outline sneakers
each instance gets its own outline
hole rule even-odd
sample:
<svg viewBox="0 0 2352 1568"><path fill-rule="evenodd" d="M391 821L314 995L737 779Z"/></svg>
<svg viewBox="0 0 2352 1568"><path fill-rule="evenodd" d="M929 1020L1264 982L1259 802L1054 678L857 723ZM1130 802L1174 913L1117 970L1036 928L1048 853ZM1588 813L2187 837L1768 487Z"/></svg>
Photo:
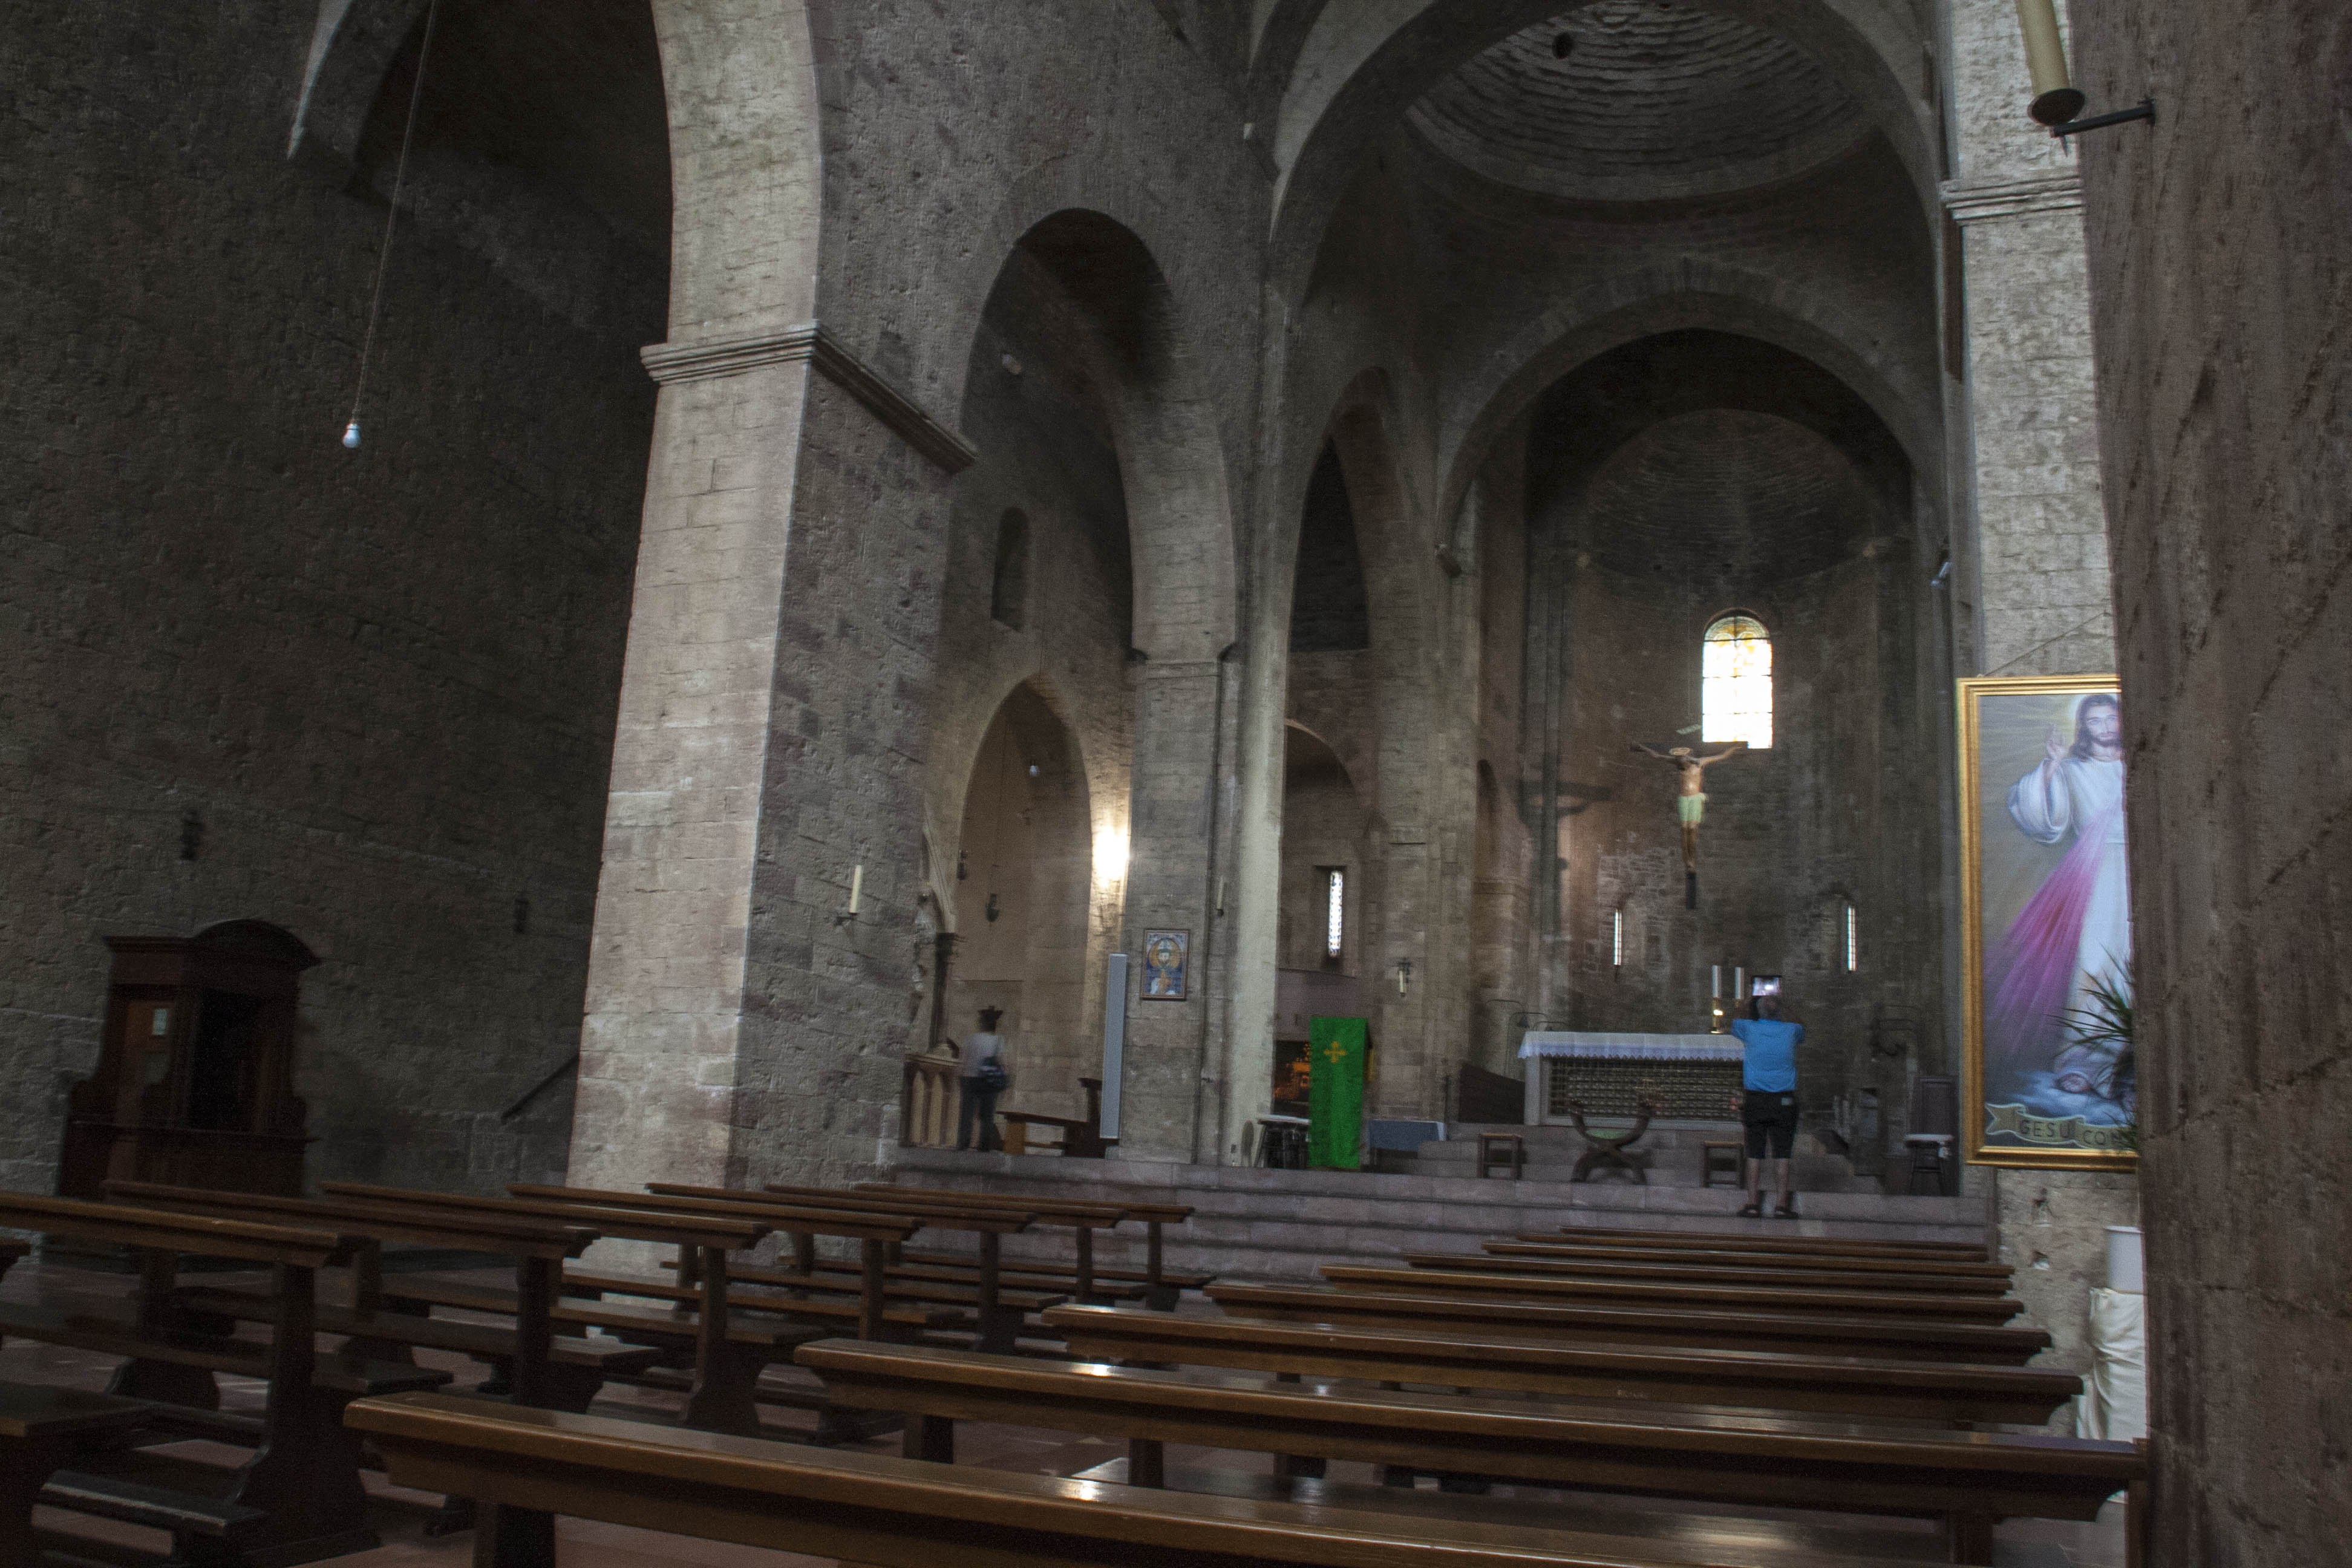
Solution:
<svg viewBox="0 0 2352 1568"><path fill-rule="evenodd" d="M1781 1202L1773 1217L1780 1219L1793 1220L1799 1217L1795 1198L1792 1196Z"/></svg>

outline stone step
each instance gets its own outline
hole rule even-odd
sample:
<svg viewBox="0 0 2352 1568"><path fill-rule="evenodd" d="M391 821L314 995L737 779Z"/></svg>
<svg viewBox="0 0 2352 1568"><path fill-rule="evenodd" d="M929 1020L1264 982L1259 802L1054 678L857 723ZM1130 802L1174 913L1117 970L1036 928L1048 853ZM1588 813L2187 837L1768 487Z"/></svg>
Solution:
<svg viewBox="0 0 2352 1568"><path fill-rule="evenodd" d="M1165 1229L1165 1258L1172 1268L1211 1272L1228 1279L1312 1281L1323 1262L1387 1264L1410 1252L1478 1254L1481 1241L1502 1235L1547 1233L1570 1226L1626 1226L1685 1232L1742 1232L1893 1240L1983 1241L1990 1218L1982 1198L1902 1197L1876 1192L1799 1191L1799 1221L1742 1220L1735 1215L1745 1194L1728 1187L1549 1180L1193 1166L1118 1160L1088 1161L908 1148L900 1151L896 1178L908 1184L1090 1201L1178 1202L1194 1207L1192 1220ZM1097 1237L1097 1257L1108 1265L1140 1266L1145 1244L1139 1226ZM1067 1259L1067 1235L1006 1237L1004 1254Z"/></svg>

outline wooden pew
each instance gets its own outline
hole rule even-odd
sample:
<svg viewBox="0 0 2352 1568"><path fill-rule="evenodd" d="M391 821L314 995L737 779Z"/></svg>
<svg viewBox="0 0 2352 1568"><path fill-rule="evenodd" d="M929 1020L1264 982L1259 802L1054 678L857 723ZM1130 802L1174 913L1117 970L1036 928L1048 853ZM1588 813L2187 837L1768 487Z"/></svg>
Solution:
<svg viewBox="0 0 2352 1568"><path fill-rule="evenodd" d="M383 1452L394 1483L427 1489L470 1485L488 1496L520 1499L573 1516L838 1560L847 1568L1797 1568L1797 1560L1718 1542L1670 1543L1276 1501L1207 1497L648 1427L573 1415L484 1409L441 1397L407 1395L355 1404L349 1419ZM489 1555L480 1568L553 1568L553 1559ZM1841 1558L1838 1568L1893 1568L1889 1559Z"/></svg>
<svg viewBox="0 0 2352 1568"><path fill-rule="evenodd" d="M1485 1251L1504 1256L1588 1258L1595 1261L1713 1263L1733 1267L1763 1268L1798 1271L1814 1270L1895 1275L1939 1275L1963 1278L2012 1279L2014 1269L2007 1264L1975 1262L1958 1258L1919 1258L1846 1254L1743 1251L1719 1248L1685 1248L1566 1242L1552 1235L1523 1235L1506 1240L1497 1238L1482 1243Z"/></svg>
<svg viewBox="0 0 2352 1568"><path fill-rule="evenodd" d="M712 1296L705 1257L740 1248L741 1236L778 1232L850 1236L870 1242L911 1234L919 1226L875 1216L772 1206L759 1214L668 1203L651 1194L553 1187L534 1189L540 1194L566 1194L561 1200L543 1196L498 1198L412 1191L331 1182L320 1184L331 1195L364 1194L373 1199L431 1209L549 1218L592 1226L601 1235L677 1247L681 1285L687 1293L656 1281L570 1270L558 1282L563 1292L594 1299L608 1294L630 1294L698 1306ZM868 1338L891 1329L919 1329L932 1323L932 1314L891 1312L884 1304L861 1298L857 1302L773 1301L761 1304L769 1311L848 1327ZM727 1241L719 1249L687 1238L697 1231ZM425 1300L426 1293L412 1282L403 1293ZM460 1287L471 1298L486 1299L478 1288ZM436 1299L432 1304L459 1307L467 1303ZM730 1228L738 1220L753 1226L751 1232ZM727 1291L723 1280L714 1292L723 1304ZM433 1291L451 1289L435 1282Z"/></svg>
<svg viewBox="0 0 2352 1568"><path fill-rule="evenodd" d="M1147 1263L1143 1270L1092 1268L1090 1247L1085 1251L1081 1297L1096 1294L1096 1280L1139 1280L1147 1286L1145 1305L1157 1310L1172 1310L1181 1289L1201 1289L1216 1278L1212 1274L1171 1271L1164 1267L1164 1226L1187 1222L1193 1211L1192 1205L1121 1200L1118 1205L1126 1216L1145 1224L1147 1235ZM922 1198L989 1202L1030 1207L1042 1214L1063 1207L1086 1207L1018 1194L993 1194L906 1186L879 1182L858 1184L858 1191L896 1193ZM1091 1241L1082 1234L1082 1243Z"/></svg>
<svg viewBox="0 0 2352 1568"><path fill-rule="evenodd" d="M518 1200L628 1209L698 1223L749 1219L767 1230L809 1238L824 1235L856 1239L860 1246L859 1338L882 1338L886 1301L882 1285L888 1247L922 1228L922 1221L911 1217L824 1209L769 1200L743 1202L729 1199L510 1183L509 1191ZM724 1258L715 1253L694 1258L682 1249L677 1259L681 1284L709 1283L701 1277L709 1269L725 1270ZM769 1310L790 1310L782 1301L770 1301Z"/></svg>
<svg viewBox="0 0 2352 1568"><path fill-rule="evenodd" d="M887 1251L880 1255L880 1292L908 1300L971 1305L975 1334L982 1349L1010 1349L1024 1316L1047 1305L1038 1291L1004 1290L1000 1265L1002 1236L1025 1231L1034 1217L1025 1212L973 1212L940 1205L872 1200L863 1194L825 1192L821 1200L845 1214L896 1215L915 1221L925 1228L970 1231L979 1236L979 1267L967 1297L954 1288L963 1281L934 1273L928 1276L891 1263ZM815 1232L795 1234L793 1268L735 1270L739 1281L773 1287L840 1290L840 1280L825 1277L845 1268L818 1258ZM686 1184L648 1183L647 1191L657 1197L760 1207L793 1205L794 1200L782 1194ZM856 1272L861 1282L875 1279L875 1249L863 1247ZM899 1246L904 1237L887 1242L891 1248Z"/></svg>
<svg viewBox="0 0 2352 1568"><path fill-rule="evenodd" d="M321 1303L312 1313L316 1331L347 1336L344 1359L408 1361L417 1346L465 1354L491 1365L518 1403L584 1411L606 1376L643 1370L660 1352L555 1334L552 1315L557 1271L597 1237L586 1227L472 1214L432 1215L406 1205L293 1198L110 1180L104 1188L111 1199L180 1212L304 1226L332 1232L352 1269L348 1304ZM511 1330L438 1320L414 1311L387 1310L381 1268L382 1247L387 1242L512 1258L517 1261L516 1324ZM176 1289L173 1299L194 1311L250 1321L277 1321L277 1300L271 1294L199 1286Z"/></svg>
<svg viewBox="0 0 2352 1568"><path fill-rule="evenodd" d="M449 1374L414 1367L318 1363L311 1329L316 1270L336 1257L340 1240L329 1231L0 1192L0 1225L139 1248L143 1263L136 1319L81 1310L0 1303L0 1333L124 1358L110 1393L143 1401L186 1397L192 1415L216 1406L215 1372L267 1381L267 1404L256 1430L244 1418L206 1415L205 1426L251 1431L259 1447L239 1470L226 1500L190 1499L96 1477L78 1477L68 1505L172 1531L184 1542L199 1535L225 1550L237 1542L289 1564L361 1550L377 1543L368 1521L356 1445L340 1423L344 1404L371 1394L438 1387ZM269 1268L282 1325L265 1345L187 1331L169 1297L177 1261L183 1256L230 1258Z"/></svg>
<svg viewBox="0 0 2352 1568"><path fill-rule="evenodd" d="M2000 1297L2008 1291L2009 1280L2004 1277L1895 1274L1844 1270L1792 1269L1704 1261L1648 1262L1593 1259L1560 1255L1527 1255L1489 1245L1484 1254L1406 1254L1402 1259L1412 1268L1600 1279L1654 1280L1674 1283L1743 1285L1818 1290L1905 1292L1923 1295Z"/></svg>
<svg viewBox="0 0 2352 1568"><path fill-rule="evenodd" d="M1948 1426L1986 1423L2041 1426L2082 1388L2078 1375L2062 1371L1709 1348L1543 1342L1409 1329L1286 1324L1235 1318L1198 1318L1094 1307L1054 1308L1045 1319L1079 1361L1226 1370L1533 1394L1577 1399L1604 1398L1891 1418Z"/></svg>
<svg viewBox="0 0 2352 1568"><path fill-rule="evenodd" d="M1558 1342L1632 1345L1695 1345L1772 1352L2021 1366L2051 1345L2050 1335L2037 1329L1883 1317L1676 1309L1652 1303L1554 1302L1417 1294L1404 1289L1381 1293L1293 1287L1214 1285L1206 1294L1228 1314L1257 1320L1477 1333ZM1423 1277L1402 1271L1410 1284Z"/></svg>
<svg viewBox="0 0 2352 1568"><path fill-rule="evenodd" d="M324 1183L321 1190L337 1196L362 1197L420 1213L495 1215L572 1224L605 1237L676 1247L687 1269L677 1289L616 1277L566 1274L557 1283L562 1292L623 1290L692 1305L693 1312L669 1312L568 1299L560 1300L553 1315L568 1324L602 1328L633 1343L666 1345L691 1352L682 1423L707 1430L756 1434L761 1428L757 1384L761 1367L784 1359L810 1333L775 1320L749 1318L730 1306L726 1253L751 1247L783 1225L779 1213L697 1213L645 1201L645 1194L561 1188L566 1198L493 1198L386 1188L347 1183ZM520 1306L513 1293L468 1282L412 1278L402 1281L397 1295L423 1306L509 1314ZM796 1315L854 1322L859 1332L880 1332L880 1303L862 1300L857 1303L794 1303ZM869 1231L875 1227L846 1219L838 1222ZM832 1225L835 1216L815 1216L810 1223Z"/></svg>
<svg viewBox="0 0 2352 1568"><path fill-rule="evenodd" d="M1123 1438L1130 1444L1130 1477L1155 1480L1164 1443L1366 1461L1414 1471L1733 1504L1945 1519L1954 1563L1990 1564L1992 1526L2004 1517L2093 1520L2107 1499L2147 1478L2146 1458L2131 1445L2049 1436L1884 1426L1758 1414L1702 1413L1609 1403L1554 1404L1366 1390L1311 1390L1296 1384L1093 1364L1077 1365L929 1347L827 1341L803 1347L795 1356L844 1401L906 1413L908 1457L951 1462L955 1419L981 1419Z"/></svg>
<svg viewBox="0 0 2352 1568"><path fill-rule="evenodd" d="M630 1380L688 1395L681 1421L706 1430L756 1435L763 1429L757 1409L763 1404L814 1409L819 1415L818 1441L851 1440L875 1435L871 1421L801 1390L760 1387L761 1368L788 1360L793 1347L817 1334L793 1320L813 1319L869 1337L919 1332L953 1321L940 1310L894 1308L864 1280L851 1300L820 1300L761 1295L747 1311L730 1304L732 1274L724 1255L746 1244L739 1237L714 1246L719 1236L746 1226L755 1238L772 1232L846 1236L859 1240L869 1269L887 1245L920 1228L905 1216L838 1213L773 1203L743 1205L616 1191L518 1184L530 1194L499 1199L426 1194L405 1194L408 1202L457 1205L478 1211L574 1216L606 1235L677 1247L680 1269L678 1285L617 1276L568 1273L562 1289L597 1299L562 1301L557 1315L572 1321L604 1328L632 1342L689 1346L693 1373L683 1387L652 1370ZM493 1312L508 1310L501 1293L465 1282L411 1280L403 1284L403 1293L431 1305ZM659 1313L603 1300L606 1295L633 1295L693 1308L692 1313ZM336 1191L390 1191L328 1183Z"/></svg>
<svg viewBox="0 0 2352 1568"><path fill-rule="evenodd" d="M1339 1289L1537 1300L1586 1300L1771 1313L1826 1313L2000 1324L2022 1311L2022 1303L2012 1298L1934 1296L1896 1292L1809 1289L1790 1286L1683 1285L1644 1280L1605 1280L1526 1273L1454 1271L1434 1268L1389 1268L1324 1265L1322 1275Z"/></svg>
<svg viewBox="0 0 2352 1568"><path fill-rule="evenodd" d="M1097 1269L1093 1258L1094 1232L1111 1229L1131 1216L1123 1205L1045 1199L1009 1198L925 1189L908 1189L879 1183L859 1184L851 1194L879 1204L936 1205L971 1214L1029 1214L1033 1228L1064 1226L1074 1231L1075 1260L1072 1274L1076 1294L1083 1302L1095 1297ZM815 1200L827 1190L768 1183L765 1191Z"/></svg>
<svg viewBox="0 0 2352 1568"><path fill-rule="evenodd" d="M418 1346L466 1354L494 1367L494 1387L521 1405L584 1411L606 1379L643 1373L665 1350L557 1334L553 1313L557 1278L564 1259L576 1257L598 1237L594 1230L553 1221L337 1198L316 1200L109 1181L109 1196L186 1212L310 1225L334 1232L352 1268L349 1306L320 1305L312 1314L316 1331L348 1335L341 1358L411 1363ZM381 1247L388 1242L513 1258L518 1268L510 1328L433 1319L427 1304L384 1295ZM177 1289L173 1300L190 1310L230 1320L279 1323L283 1306L272 1294L197 1286ZM509 1513L483 1520L469 1499L452 1496L428 1531L443 1534L469 1527L524 1540L551 1537L552 1521L542 1513Z"/></svg>
<svg viewBox="0 0 2352 1568"><path fill-rule="evenodd" d="M1765 1229L1728 1233L1680 1231L1564 1225L1558 1233L1547 1233L1542 1239L1557 1243L1798 1254L1927 1259L1949 1259L1981 1263L1990 1261L1988 1247L1980 1243L1861 1239L1783 1234Z"/></svg>
<svg viewBox="0 0 2352 1568"><path fill-rule="evenodd" d="M102 1479L67 1473L57 1493L45 1498L44 1489L65 1465L76 1442L100 1436L128 1437L149 1421L151 1407L146 1402L72 1389L0 1382L0 1564L38 1564L42 1560L30 1519L38 1501L70 1508L81 1496L104 1497L110 1489ZM237 1515L225 1520L217 1535L232 1546L242 1545L236 1527L266 1525L267 1514L234 1505L215 1505L216 1509L238 1508ZM174 1540L184 1556L187 1542ZM97 1489L83 1483L100 1479Z"/></svg>

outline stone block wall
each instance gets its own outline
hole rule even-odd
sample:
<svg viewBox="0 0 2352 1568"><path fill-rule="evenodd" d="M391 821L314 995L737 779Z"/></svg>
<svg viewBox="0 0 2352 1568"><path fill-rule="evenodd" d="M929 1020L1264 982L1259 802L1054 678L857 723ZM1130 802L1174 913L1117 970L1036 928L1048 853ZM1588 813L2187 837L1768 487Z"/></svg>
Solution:
<svg viewBox="0 0 2352 1568"><path fill-rule="evenodd" d="M293 930L325 960L305 978L298 1087L310 1101L313 1174L476 1188L562 1171L569 1108L563 1084L511 1125L495 1114L574 1048L652 395L634 353L659 328L666 261L553 182L437 143L418 158L389 280L362 448L340 447L383 227L390 168L364 160L356 174L285 153L312 22L300 6L239 4L195 8L144 1L12 16L0 89L14 107L0 132L15 213L0 237L0 333L11 368L0 411L0 507L10 538L0 562L0 1089L14 1110L0 1146L0 1184L48 1187L67 1082L92 1065L107 973L102 932L185 933L219 919L262 918Z"/></svg>
<svg viewBox="0 0 2352 1568"><path fill-rule="evenodd" d="M2154 1563L2288 1568L2340 1553L2352 1457L2352 1180L2337 1154L2352 1138L2352 969L2342 826L2352 802L2342 741L2352 717L2343 652L2352 634L2352 14L2331 0L2296 0L2252 11L2076 0L2076 77L2095 111L2155 99L2158 118L2084 139L2084 188L2130 789L2156 1461Z"/></svg>

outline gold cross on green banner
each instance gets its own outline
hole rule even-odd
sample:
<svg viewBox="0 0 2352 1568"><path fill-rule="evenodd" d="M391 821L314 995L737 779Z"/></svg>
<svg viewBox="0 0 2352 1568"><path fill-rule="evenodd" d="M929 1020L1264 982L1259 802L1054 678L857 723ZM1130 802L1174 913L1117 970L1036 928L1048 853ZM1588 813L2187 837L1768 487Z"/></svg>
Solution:
<svg viewBox="0 0 2352 1568"><path fill-rule="evenodd" d="M1308 1164L1313 1167L1353 1170L1360 1167L1367 1046L1367 1023L1363 1018L1314 1016L1310 1021Z"/></svg>

